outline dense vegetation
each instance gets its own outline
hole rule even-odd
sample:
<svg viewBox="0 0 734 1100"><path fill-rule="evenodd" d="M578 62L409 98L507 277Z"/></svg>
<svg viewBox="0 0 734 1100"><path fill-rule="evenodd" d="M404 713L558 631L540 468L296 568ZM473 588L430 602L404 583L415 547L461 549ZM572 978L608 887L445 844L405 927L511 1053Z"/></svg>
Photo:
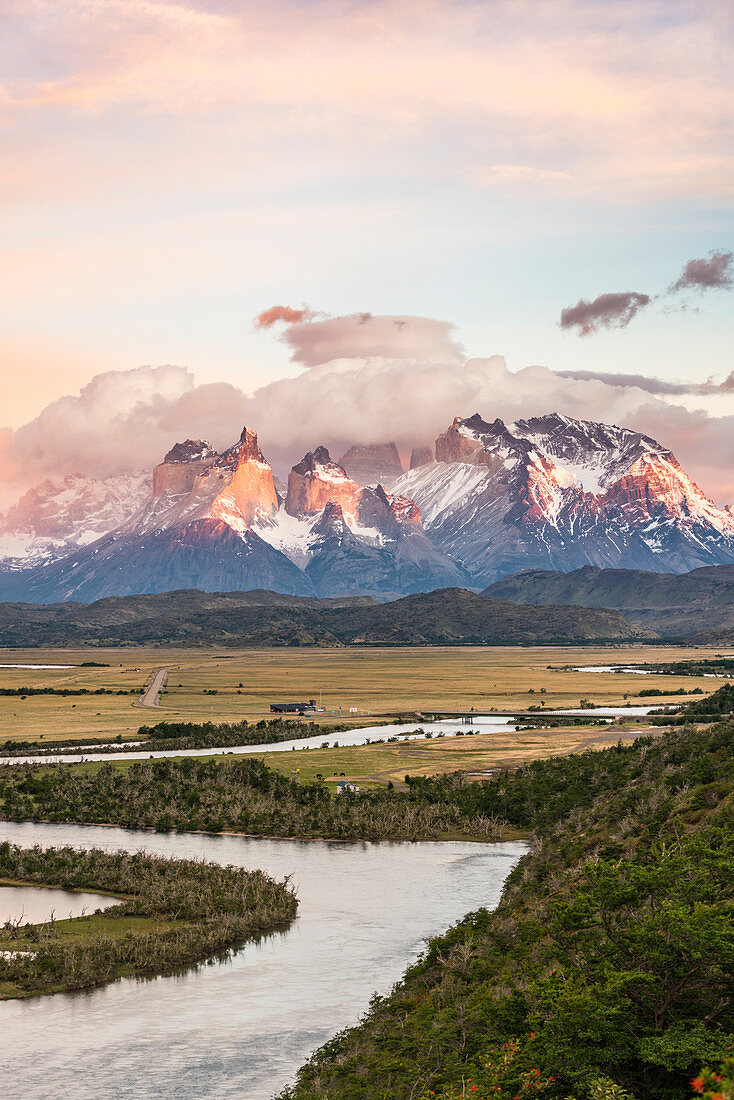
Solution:
<svg viewBox="0 0 734 1100"><path fill-rule="evenodd" d="M27 687L19 687L15 688L5 687L0 687L0 696L19 697L24 698L28 696L49 695L64 697L90 695L116 695L120 696L128 694L139 695L141 690L137 688L127 689L117 689L117 690L101 688L93 689L81 688Z"/></svg>
<svg viewBox="0 0 734 1100"><path fill-rule="evenodd" d="M697 719L701 716L708 716L717 717L734 712L734 684L727 683L706 698L687 704L683 712L690 717Z"/></svg>
<svg viewBox="0 0 734 1100"><path fill-rule="evenodd" d="M173 751L266 744L315 736L329 737L350 727L343 724L322 725L304 720L275 718L271 720L264 719L252 724L244 720L234 723L161 722L151 727L144 725L139 727L136 740L151 742L150 748ZM38 756L64 754L85 755L91 752L118 753L125 750L121 737L114 741L67 739L43 745L33 742L13 740L0 744L0 756Z"/></svg>
<svg viewBox="0 0 734 1100"><path fill-rule="evenodd" d="M268 592L236 593L209 593L187 590L151 595L107 598L88 605L73 602L50 605L0 603L0 635L5 646L148 645L167 644L241 646L337 646L341 645L526 644L619 640L646 636L637 628L630 626L616 610L561 606L524 607L461 589L445 589L380 604L369 598L337 600L286 596Z"/></svg>
<svg viewBox="0 0 734 1100"><path fill-rule="evenodd" d="M0 766L0 818L112 823L128 827L143 826L164 830L235 831L255 835L289 837L322 837L336 839L415 839L448 836L498 837L501 826L495 815L478 810L472 797L462 799L456 793L471 786L458 779L451 783L401 792L386 789L364 790L356 797L333 795L324 782L306 783L275 773L258 759L216 758L174 758L140 761L124 769L107 762L92 772L88 766L25 764Z"/></svg>
<svg viewBox="0 0 734 1100"><path fill-rule="evenodd" d="M98 850L23 848L0 842L0 879L124 895L119 903L97 915L27 927L10 921L0 931L0 998L86 988L104 983L124 974L160 973L213 956L239 944L252 936L287 926L296 913L296 898L286 881L279 884L260 871L250 871L210 863Z"/></svg>
<svg viewBox="0 0 734 1100"><path fill-rule="evenodd" d="M684 725L688 723L703 723L715 721L734 712L734 684L725 684L720 688L705 698L686 704L672 716L666 716L665 710L650 712L649 720L654 725Z"/></svg>
<svg viewBox="0 0 734 1100"><path fill-rule="evenodd" d="M478 808L535 825L536 846L511 875L501 904L493 914L481 909L429 945L424 955L388 997L375 999L362 1025L341 1034L316 1053L284 1096L291 1100L379 1100L428 1097L511 1100L534 1095L552 1100L636 1097L640 1100L682 1100L690 1096L689 1081L705 1063L719 1063L734 1041L734 721L701 731L673 730L660 739L531 765L465 792ZM428 793L455 781L412 781L410 790Z"/></svg>

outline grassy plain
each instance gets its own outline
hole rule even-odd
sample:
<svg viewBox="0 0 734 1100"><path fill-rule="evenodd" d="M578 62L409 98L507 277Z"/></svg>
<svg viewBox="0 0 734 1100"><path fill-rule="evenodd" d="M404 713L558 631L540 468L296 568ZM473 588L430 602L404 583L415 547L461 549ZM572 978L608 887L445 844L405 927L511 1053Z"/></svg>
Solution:
<svg viewBox="0 0 734 1100"><path fill-rule="evenodd" d="M544 703L544 710L578 705L582 699L601 704L635 703L640 688L701 688L707 694L722 685L719 679L654 675L608 674L561 671L562 666L620 664L707 657L722 652L721 648L623 645L591 647L482 647L291 649L230 651L169 649L0 650L0 664L77 665L92 660L109 664L104 668L0 669L0 687L106 688L116 690L141 689L156 667L169 668L168 686L157 709L136 707L137 694L63 697L56 696L0 697L0 739L53 740L60 738L133 736L141 724L165 720L218 721L257 720L267 715L271 701L314 698L326 708L320 722L351 721L359 725L384 715L463 711L514 710Z"/></svg>
<svg viewBox="0 0 734 1100"><path fill-rule="evenodd" d="M362 786L377 786L393 782L396 787L404 786L404 776L431 776L447 772L460 771L479 777L489 771L505 767L512 767L553 756L570 754L632 740L644 734L638 724L627 722L601 727L573 727L516 732L513 725L501 733L464 735L458 737L425 739L360 746L267 753L260 757L270 767L289 776L297 769L301 781L314 781L320 775L327 784L335 784L343 777ZM643 730L645 734L660 735L660 727Z"/></svg>

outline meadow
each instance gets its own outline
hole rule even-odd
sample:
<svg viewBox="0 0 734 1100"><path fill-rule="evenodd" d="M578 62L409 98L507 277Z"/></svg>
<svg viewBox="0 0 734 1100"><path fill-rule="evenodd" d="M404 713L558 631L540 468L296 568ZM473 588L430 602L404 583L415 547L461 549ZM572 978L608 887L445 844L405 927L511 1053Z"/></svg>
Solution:
<svg viewBox="0 0 734 1100"><path fill-rule="evenodd" d="M386 716L417 717L438 712L499 711L578 706L582 700L599 705L634 703L639 690L655 688L671 692L699 687L707 694L723 683L717 678L670 675L604 674L569 671L565 667L681 660L716 656L720 648L633 645L586 647L474 647L301 649L222 651L142 647L134 649L32 650L8 649L0 651L0 664L73 665L66 669L0 669L0 688L104 689L125 694L79 695L0 696L0 738L50 742L60 738L132 738L140 726L164 719L217 722L260 719L268 714L270 702L316 699L325 709L317 720L328 724L337 721L364 725ZM160 708L137 707L138 694L158 667L170 669ZM107 667L80 667L91 660Z"/></svg>

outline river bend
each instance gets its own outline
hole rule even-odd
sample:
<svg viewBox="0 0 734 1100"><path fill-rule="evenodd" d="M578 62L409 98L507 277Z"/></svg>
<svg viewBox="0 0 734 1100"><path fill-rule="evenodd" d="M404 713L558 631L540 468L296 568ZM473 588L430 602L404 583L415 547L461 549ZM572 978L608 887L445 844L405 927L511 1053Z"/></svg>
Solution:
<svg viewBox="0 0 734 1100"><path fill-rule="evenodd" d="M299 896L299 916L288 931L245 946L228 959L177 975L149 980L124 979L93 992L0 1003L0 1087L5 1100L45 1100L66 1095L78 1100L203 1100L207 1098L266 1100L287 1084L311 1051L364 1014L373 991L387 992L419 954L426 938L441 932L469 911L498 903L504 879L527 848L522 843L420 842L343 843L286 841L196 834L160 834L107 827L0 822L0 838L21 844L96 846L212 860L247 867L259 867L278 878L291 874Z"/></svg>

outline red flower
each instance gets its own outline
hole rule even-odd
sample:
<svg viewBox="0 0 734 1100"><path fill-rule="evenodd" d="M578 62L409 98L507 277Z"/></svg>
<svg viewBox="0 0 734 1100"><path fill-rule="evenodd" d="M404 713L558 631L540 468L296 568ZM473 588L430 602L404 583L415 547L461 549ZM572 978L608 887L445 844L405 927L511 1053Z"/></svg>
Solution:
<svg viewBox="0 0 734 1100"><path fill-rule="evenodd" d="M697 1092L701 1093L704 1087L704 1083L703 1078L699 1077L691 1080L691 1085L693 1089Z"/></svg>

